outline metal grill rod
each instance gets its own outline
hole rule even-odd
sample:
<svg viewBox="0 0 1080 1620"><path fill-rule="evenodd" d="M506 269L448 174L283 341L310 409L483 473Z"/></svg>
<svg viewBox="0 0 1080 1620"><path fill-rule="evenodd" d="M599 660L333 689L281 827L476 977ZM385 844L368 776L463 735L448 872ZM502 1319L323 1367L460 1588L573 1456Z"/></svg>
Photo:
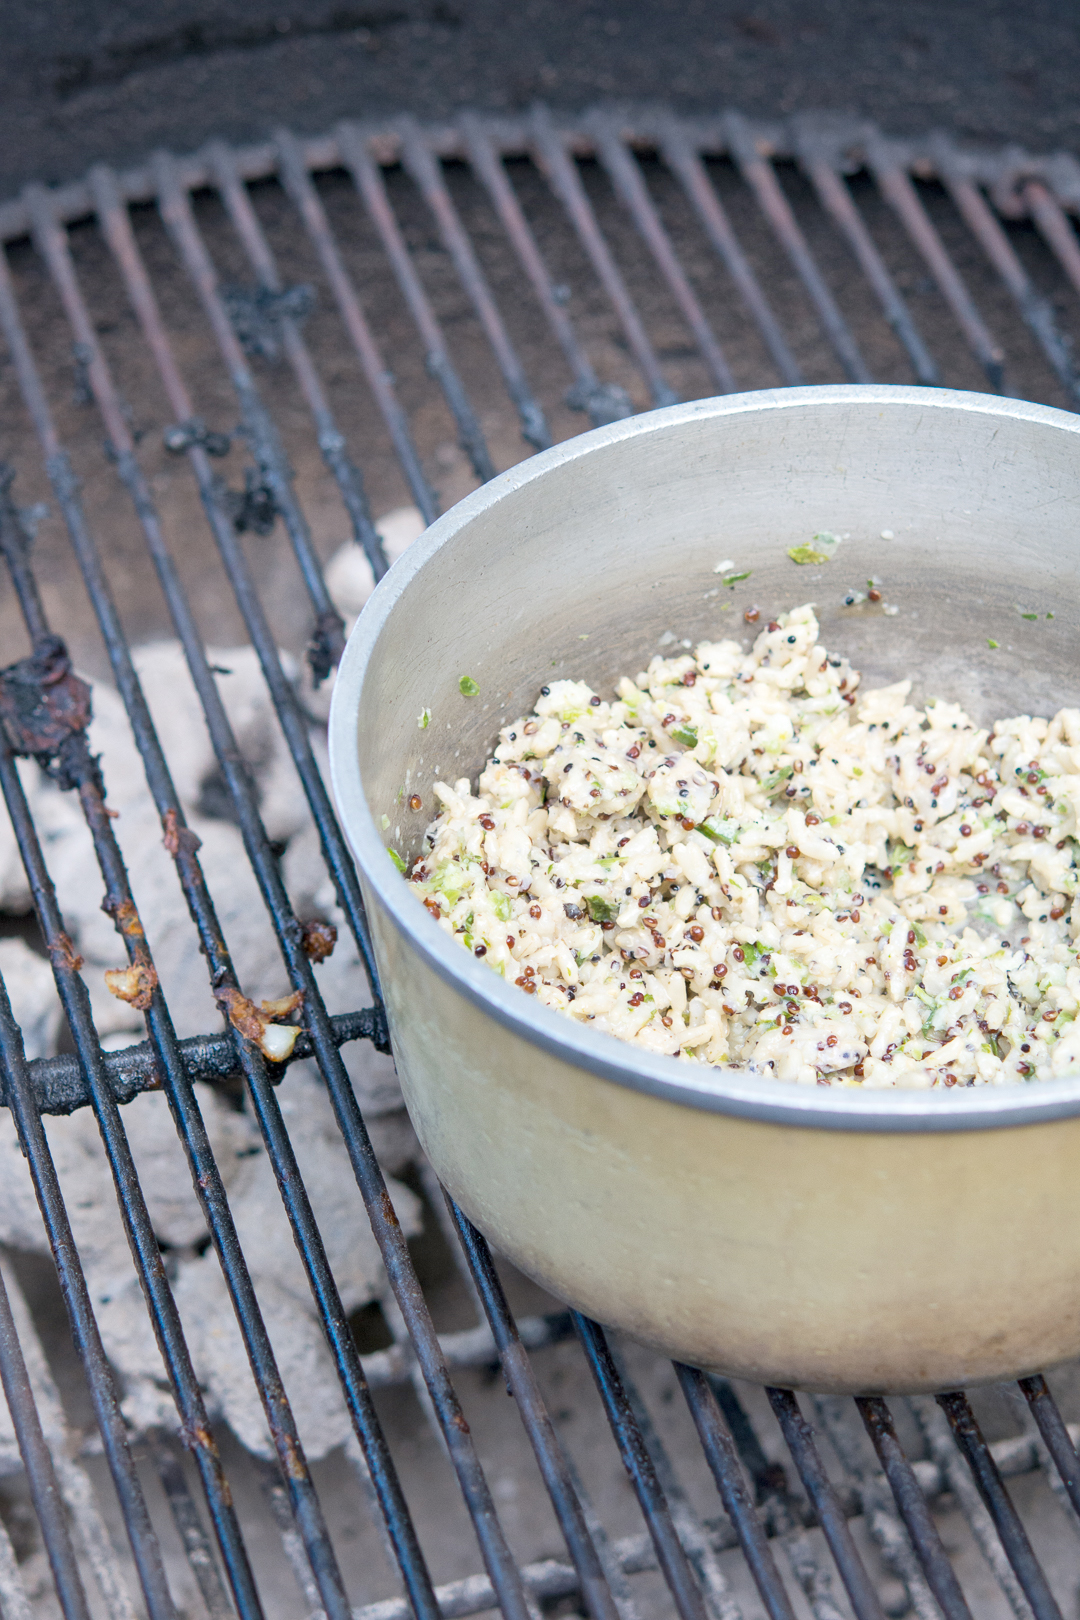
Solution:
<svg viewBox="0 0 1080 1620"><path fill-rule="evenodd" d="M574 1310L572 1318L625 1467L636 1494L656 1550L657 1558L669 1587L681 1620L707 1620L702 1594L676 1532L671 1513L614 1362L602 1327Z"/></svg>
<svg viewBox="0 0 1080 1620"><path fill-rule="evenodd" d="M403 1576L421 1614L431 1613L430 1584L389 1455L367 1394L344 1312L336 1295L288 1138L272 1095L261 1056L233 1030L234 1058L251 1090L273 1163L293 1202L306 1248L318 1277L317 1298L326 1291L332 1312L331 1349L344 1345L349 1358L348 1376L343 1376L351 1416L367 1452L383 1510L394 1529ZM239 988L191 841L183 839L181 813L100 567L73 489L68 490L63 505L70 533L113 660L114 669L165 825L171 822L180 877L207 955L214 987ZM306 1513L304 1498L313 1492L286 1397L234 1231L230 1236L210 1221L270 1426L282 1454L293 1498ZM46 448L57 443L25 344L18 350L9 299L2 299L0 311L30 399L36 400ZM240 758L233 741L232 759Z"/></svg>
<svg viewBox="0 0 1080 1620"><path fill-rule="evenodd" d="M754 1480L758 1499L770 1534L779 1539L793 1573L804 1593L815 1620L841 1620L844 1612L835 1598L830 1570L821 1564L814 1546L805 1532L803 1504L788 1490L785 1470L768 1462L749 1418L730 1383L722 1378L708 1376L707 1380L726 1421L744 1464Z"/></svg>
<svg viewBox="0 0 1080 1620"><path fill-rule="evenodd" d="M468 394L452 362L444 336L413 263L392 208L380 168L375 164L359 126L342 122L336 131L339 149L366 210L374 224L400 290L425 347L425 361L429 374L437 381L457 425L460 441L481 483L495 476L495 467Z"/></svg>
<svg viewBox="0 0 1080 1620"><path fill-rule="evenodd" d="M436 220L440 235L480 320L501 371L506 388L519 414L522 436L539 451L549 447L553 441L544 414L534 396L524 370L509 337L488 282L449 193L441 165L435 160L413 119L399 120L402 160Z"/></svg>
<svg viewBox="0 0 1080 1620"><path fill-rule="evenodd" d="M838 307L818 267L772 166L758 153L747 121L737 114L729 114L726 121L732 155L741 174L753 191L765 217L796 271L848 378L855 383L867 383L873 380L847 322Z"/></svg>
<svg viewBox="0 0 1080 1620"><path fill-rule="evenodd" d="M830 162L825 151L826 143L814 135L802 121L797 126L796 142L800 165L811 180L822 204L843 235L878 299L886 319L909 356L917 383L927 386L938 386L941 380L939 370L932 358L902 297L853 201L835 154Z"/></svg>
<svg viewBox="0 0 1080 1620"><path fill-rule="evenodd" d="M312 414L323 459L334 478L352 524L354 537L367 555L376 583L389 566L378 534L375 528L359 468L348 454L345 439L337 426L316 368L300 332L297 320L286 311L281 314L280 324L285 352ZM214 142L209 150L219 194L264 290L280 296L284 285L246 186L240 180L232 150L223 142ZM322 584L322 601L315 602L317 612L330 605L317 558L312 554L310 565Z"/></svg>
<svg viewBox="0 0 1080 1620"><path fill-rule="evenodd" d="M388 1050L377 977L357 877L317 767L295 692L282 671L277 650L256 599L230 517L222 510L221 496L204 447L193 439L185 448L211 529L223 555L270 686L272 698L307 797L339 903L355 939L373 991L380 1025L374 1040L381 1050ZM128 487L171 610L183 597L169 555L160 537L154 504L134 456L134 447L97 340L71 276L69 320L86 337L88 350L100 358L99 385L108 429L121 453L116 466ZM192 416L192 401L176 366L168 337L125 209L111 206L101 223L124 280L125 288L155 359L171 407L182 420ZM228 724L191 615L181 611L186 630L179 632L188 662L198 665L195 688L215 708L218 745L236 750ZM243 772L237 782L247 782Z"/></svg>
<svg viewBox="0 0 1080 1620"><path fill-rule="evenodd" d="M0 781L17 839L36 914L112 1172L120 1212L188 1446L197 1464L241 1620L261 1620L262 1610L225 1475L117 1105L108 1084L87 991L71 947L9 746L4 747L0 761ZM78 792L105 888L103 907L112 918L124 942L130 964L143 970L152 986L146 1018L177 1126L181 1129L196 1191L205 1190L204 1211L211 1223L218 1197L224 1206L224 1192L197 1106L176 1048L176 1040L107 811L101 776L82 729L72 730L57 751L61 786ZM26 560L26 543L9 513L0 508L0 544L36 652L52 643L35 582Z"/></svg>
<svg viewBox="0 0 1080 1620"><path fill-rule="evenodd" d="M185 233L179 242L171 214L176 207L183 211L188 199L174 187L174 165L167 154L158 153L160 211L185 260L186 267L205 310L240 406L244 434L265 486L271 491L276 509L282 516L305 586L316 612L315 631L307 654L316 686L330 673L344 649L344 624L331 600L314 551L308 525L293 489L293 475L274 423L267 410L226 311L213 265L196 232ZM97 181L107 188L101 202L111 218L120 216L119 200L110 195L107 175ZM190 410L181 420L191 420Z"/></svg>
<svg viewBox="0 0 1080 1620"><path fill-rule="evenodd" d="M1067 394L1074 403L1080 403L1080 382L1070 354L1059 330L1049 301L1036 291L1000 224L971 180L960 173L950 144L941 140L937 146L939 172L958 210L1014 299L1023 319L1035 337Z"/></svg>
<svg viewBox="0 0 1080 1620"><path fill-rule="evenodd" d="M34 1105L21 1034L11 1010L6 988L0 976L0 1056L8 1088L9 1104L28 1165L50 1244L68 1314L73 1339L88 1380L90 1394L150 1620L176 1620L157 1539L130 1451L113 1378L105 1355L46 1137ZM6 786L11 775L18 781L11 753L0 748L0 783Z"/></svg>
<svg viewBox="0 0 1080 1620"><path fill-rule="evenodd" d="M866 142L866 159L879 190L898 218L929 270L955 317L975 357L983 369L994 392L1000 392L1003 386L1004 352L987 328L960 274L957 270L892 146L873 134Z"/></svg>
<svg viewBox="0 0 1080 1620"><path fill-rule="evenodd" d="M117 467L131 494L184 649L251 864L270 914L294 988L304 991L304 1016L395 1296L403 1313L488 1565L508 1620L525 1620L527 1610L518 1572L509 1553L476 1452L461 1412L409 1255L332 1031L256 802L188 607L160 533L153 501L135 457L128 432L91 326L85 328L97 362L91 369L94 394L118 453ZM247 1073L259 1123L276 1170L296 1237L353 1417L363 1397L362 1371L271 1087L258 1084L261 1070ZM281 683L293 717L330 821L332 816L302 725L235 538L216 505L205 501L213 530L275 698L273 675ZM194 443L186 451L199 476L201 491L213 493L205 451ZM163 329L159 327L157 354L169 350ZM148 313L145 301L136 311L144 321Z"/></svg>
<svg viewBox="0 0 1080 1620"><path fill-rule="evenodd" d="M56 1590L66 1620L90 1620L90 1613L69 1532L50 1451L46 1443L18 1336L4 1279L0 1271L0 1377L44 1541Z"/></svg>
<svg viewBox="0 0 1080 1620"><path fill-rule="evenodd" d="M706 1527L695 1510L683 1485L670 1454L631 1373L627 1358L618 1345L609 1343L609 1349L644 1445L651 1457L658 1482L670 1509L675 1530L700 1585L706 1608L713 1620L742 1620L741 1608L715 1556Z"/></svg>
<svg viewBox="0 0 1080 1620"><path fill-rule="evenodd" d="M1011 1565L1037 1620L1061 1620L1061 1612L1052 1594L1020 1520L966 1397L961 1392L936 1396L949 1422L957 1442L971 1469L973 1477Z"/></svg>
<svg viewBox="0 0 1080 1620"><path fill-rule="evenodd" d="M39 1112L50 1114L68 1114L90 1102L76 1058L66 1053L52 1057L29 1060L28 1067ZM161 1089L162 1081L152 1043L145 1041L103 1055L108 1084L117 1102L126 1103L144 1091ZM230 1035L184 1037L176 1045L191 1081L222 1082L240 1073L234 1038ZM376 1018L373 1008L354 1013L332 1015L331 1022L334 1039L340 1045L359 1039L373 1039L376 1032ZM301 1031L289 1058L279 1063L268 1063L267 1072L272 1084L279 1084L289 1066L314 1054L310 1038ZM0 1075L0 1107L7 1102Z"/></svg>
<svg viewBox="0 0 1080 1620"><path fill-rule="evenodd" d="M699 154L690 144L681 121L669 116L663 120L659 133L659 149L666 165L677 179L696 213L707 237L725 265L759 331L783 383L790 386L801 386L805 380L766 296L739 242L726 212Z"/></svg>
<svg viewBox="0 0 1080 1620"><path fill-rule="evenodd" d="M680 1363L674 1363L675 1371L727 1514L736 1532L770 1620L793 1620L793 1611L766 1537L766 1533L749 1497L732 1441L725 1425L714 1393L703 1373Z"/></svg>
<svg viewBox="0 0 1080 1620"><path fill-rule="evenodd" d="M581 1585L581 1591L595 1620L619 1620L619 1615L594 1546L560 1444L543 1399L538 1382L513 1320L486 1241L447 1194L446 1202L479 1297L483 1303L507 1381L518 1406Z"/></svg>
<svg viewBox="0 0 1080 1620"><path fill-rule="evenodd" d="M846 1398L814 1396L814 1409L833 1450L846 1474L854 1481L866 1528L885 1565L902 1582L910 1606L919 1620L938 1620L938 1605L927 1581L885 1475L876 1468L857 1409Z"/></svg>
<svg viewBox="0 0 1080 1620"><path fill-rule="evenodd" d="M64 1500L81 1551L91 1571L110 1620L136 1620L135 1611L113 1540L101 1516L86 1469L76 1458L77 1443L67 1423L65 1413L32 1318L10 1262L3 1263L6 1290L46 1441L50 1448Z"/></svg>
<svg viewBox="0 0 1080 1620"><path fill-rule="evenodd" d="M908 1403L926 1439L930 1453L955 1497L983 1556L1017 1620L1032 1620L1030 1607L996 1533L992 1519L983 1502L970 1471L956 1447L945 1415L930 1397L914 1397Z"/></svg>
<svg viewBox="0 0 1080 1620"><path fill-rule="evenodd" d="M1080 293L1080 247L1075 232L1058 200L1052 195L1041 181L1031 181L1022 188L1022 199L1038 230L1051 249L1074 288Z"/></svg>
<svg viewBox="0 0 1080 1620"><path fill-rule="evenodd" d="M165 1071L184 1122L189 1163L197 1147L199 1168L193 1177L223 1270L308 1551L330 1608L347 1609L341 1581L295 1426L236 1236L219 1175L181 1062ZM172 825L177 867L211 967L214 988L239 988L190 838L185 839L180 808L130 658L68 471L69 485L57 484L71 538L93 601L164 826ZM78 291L58 228L43 223L43 234L66 306L94 357L91 366L95 394L122 456L131 454L127 426L111 391L111 380ZM52 426L4 270L0 278L0 318L27 393L54 470L63 453ZM291 1169L290 1195L298 1204L307 1202L292 1151L258 1053L236 1033L237 1058L254 1097L267 1116L277 1116L274 1163ZM349 1332L338 1300L339 1338ZM240 756L233 739L230 767L237 772ZM394 1476L383 1469L389 1494L393 1492ZM357 1391L356 1411L363 1412L363 1394ZM207 1182L200 1186L204 1165Z"/></svg>
<svg viewBox="0 0 1080 1620"><path fill-rule="evenodd" d="M813 1505L858 1620L885 1620L879 1599L856 1548L844 1515L815 1445L813 1431L803 1415L793 1391L769 1388L767 1394L810 1500Z"/></svg>
<svg viewBox="0 0 1080 1620"><path fill-rule="evenodd" d="M969 1609L913 1470L899 1443L891 1413L882 1398L868 1397L857 1400L856 1404L879 1459L931 1590L947 1620L970 1620Z"/></svg>
<svg viewBox="0 0 1080 1620"><path fill-rule="evenodd" d="M1044 155L1019 153L1014 149L985 148L965 154L965 170L979 183L1010 199L1022 186L1032 181L1050 186L1075 211L1080 193L1080 162L1070 153L1059 151ZM630 143L643 149L656 145L666 112L652 104L620 104L620 115ZM728 151L723 115L680 118L679 122L698 151L721 157ZM760 151L773 159L796 156L790 120L747 120ZM235 148L238 171L244 180L256 181L276 175L279 156L271 140ZM529 117L487 118L498 152L505 157L523 156L530 149ZM92 212L93 200L85 178L57 188L54 195L58 218L69 223ZM125 203L153 202L157 192L152 162L121 171L117 177ZM825 115L831 139L851 153L860 153L868 136L877 132L863 120ZM335 136L323 134L302 141L303 161L309 170L333 169L343 161ZM933 172L932 141L917 137L890 141L900 163L911 172ZM431 127L427 135L431 149L443 158L461 158L467 155L459 122L444 122ZM0 204L0 241L12 241L28 233L29 221L23 197L14 197ZM204 150L181 158L181 183L193 191L213 184L213 175ZM391 128L372 130L380 161L393 164L399 157L399 140ZM571 148L579 157L592 155L592 144L579 125L566 131Z"/></svg>
<svg viewBox="0 0 1080 1620"><path fill-rule="evenodd" d="M151 1431L146 1438L189 1564L193 1571L210 1620L232 1620L233 1610L223 1585L195 1503L188 1488L182 1465L170 1437L160 1431Z"/></svg>
<svg viewBox="0 0 1080 1620"><path fill-rule="evenodd" d="M372 394L383 417L413 497L426 522L430 524L438 514L437 504L414 444L408 422L395 391L390 370L386 366L336 244L324 208L313 185L295 137L281 130L276 141L280 162L280 178L291 197L315 247ZM169 196L185 215L190 213L187 191L180 186L175 162L170 159L168 179ZM163 209L163 216L176 235L180 228L188 225L190 235L197 236L194 222L176 215L174 223ZM205 304L217 294L210 280L200 290ZM180 239L181 254L187 258L192 250Z"/></svg>
<svg viewBox="0 0 1080 1620"><path fill-rule="evenodd" d="M568 153L562 136L556 129L549 112L542 106L534 109L531 121L534 154L539 166L558 200L565 210L622 326L628 343L646 383L654 405L658 407L676 403L678 397L668 384L636 308L597 221L577 167Z"/></svg>
<svg viewBox="0 0 1080 1620"><path fill-rule="evenodd" d="M735 392L736 385L726 358L674 249L646 186L638 163L619 138L612 118L596 116L587 125L595 134L598 155L616 191L648 247L675 301L720 392Z"/></svg>
<svg viewBox="0 0 1080 1620"><path fill-rule="evenodd" d="M477 1529L485 1561L510 1620L525 1607L523 1592L457 1399L411 1261L347 1075L341 1063L322 1001L246 775L235 768L235 745L185 601L170 567L169 597L248 852L277 933L295 989L303 989L305 1019L397 1302L405 1319L439 1423ZM204 452L194 444L188 450L218 545L294 755L300 754L305 791L322 813L355 888L356 880L310 749L310 744L235 536L217 504ZM359 1376L359 1364L342 1316L335 1352L351 1379ZM138 311L141 320L158 320L158 352L169 350L154 304L145 299ZM143 483L139 511L149 540L151 527L143 515L153 507ZM190 210L176 209L177 232L186 228ZM160 571L167 555L156 537L161 557L154 556ZM334 1287L327 1270L324 1288ZM138 469L131 457L132 477Z"/></svg>
<svg viewBox="0 0 1080 1620"><path fill-rule="evenodd" d="M1020 1388L1028 1403L1048 1452L1053 1460L1076 1514L1080 1517L1080 1459L1043 1376L1037 1375L1020 1381Z"/></svg>
<svg viewBox="0 0 1080 1620"><path fill-rule="evenodd" d="M577 337L574 327L553 285L550 274L486 123L473 114L465 113L460 120L469 161L485 187L575 379L565 401L574 408L586 410L594 427L632 415L632 405L624 390L613 384L602 384Z"/></svg>

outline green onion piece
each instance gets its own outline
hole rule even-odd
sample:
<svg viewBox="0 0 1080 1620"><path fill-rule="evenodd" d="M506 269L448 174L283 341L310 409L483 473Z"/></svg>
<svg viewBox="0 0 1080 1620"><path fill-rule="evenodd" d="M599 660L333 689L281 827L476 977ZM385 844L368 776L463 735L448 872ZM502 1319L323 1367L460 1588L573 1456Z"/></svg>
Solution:
<svg viewBox="0 0 1080 1620"><path fill-rule="evenodd" d="M463 675L459 680L459 689L463 696L468 697L473 697L478 695L480 689L478 684L471 676Z"/></svg>
<svg viewBox="0 0 1080 1620"><path fill-rule="evenodd" d="M721 843L729 847L737 839L739 832L739 824L731 822L730 827L726 826L715 817L710 817L698 824L698 830L715 843Z"/></svg>
<svg viewBox="0 0 1080 1620"><path fill-rule="evenodd" d="M674 728L671 733L672 737L682 743L688 748L696 746L698 739L697 730L687 725Z"/></svg>
<svg viewBox="0 0 1080 1620"><path fill-rule="evenodd" d="M417 723L418 729L426 729L430 723L431 716L429 708L424 707L418 717Z"/></svg>
<svg viewBox="0 0 1080 1620"><path fill-rule="evenodd" d="M840 542L839 537L828 532L820 532L813 535L812 543L806 543L790 548L787 554L793 561L800 565L825 563L831 560L832 556Z"/></svg>
<svg viewBox="0 0 1080 1620"><path fill-rule="evenodd" d="M927 936L923 930L917 922L913 922L911 926L919 946L924 947L927 943Z"/></svg>
<svg viewBox="0 0 1080 1620"><path fill-rule="evenodd" d="M752 570L748 570L741 572L735 572L723 577L723 584L726 586L732 586L751 577Z"/></svg>
<svg viewBox="0 0 1080 1620"><path fill-rule="evenodd" d="M989 637L987 644L990 649L999 649L999 642Z"/></svg>
<svg viewBox="0 0 1080 1620"><path fill-rule="evenodd" d="M406 863L396 850L390 847L386 850L389 856L399 873L404 875L407 870Z"/></svg>
<svg viewBox="0 0 1080 1620"><path fill-rule="evenodd" d="M618 915L619 908L617 904L602 897L595 895L584 897L589 916L592 921L601 923L615 921Z"/></svg>
<svg viewBox="0 0 1080 1620"><path fill-rule="evenodd" d="M509 895L502 893L495 893L492 897L492 905L496 914L501 921L506 922L510 920L512 900Z"/></svg>

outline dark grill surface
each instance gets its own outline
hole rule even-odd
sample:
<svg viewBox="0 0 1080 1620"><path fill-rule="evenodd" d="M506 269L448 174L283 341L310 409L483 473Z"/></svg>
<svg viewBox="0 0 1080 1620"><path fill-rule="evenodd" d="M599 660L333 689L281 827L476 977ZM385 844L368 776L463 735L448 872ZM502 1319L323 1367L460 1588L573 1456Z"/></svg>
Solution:
<svg viewBox="0 0 1080 1620"><path fill-rule="evenodd" d="M0 1272L0 1367L37 1528L9 1508L0 1533L0 1607L6 1620L30 1615L29 1559L43 1546L54 1582L33 1588L39 1613L121 1617L183 1613L437 1619L499 1608L511 1620L581 1611L600 1619L783 1620L1075 1613L1079 1564L1080 1458L1048 1384L1039 1377L973 1398L839 1401L733 1384L617 1344L510 1272L419 1166L429 1231L409 1252L340 1051L350 1041L388 1045L381 1005L329 1016L206 646L250 641L313 819L337 904L375 983L359 886L326 792L305 706L338 661L345 631L320 569L351 534L380 576L387 564L371 514L411 502L426 519L532 449L639 410L720 391L837 379L907 381L1006 391L1075 409L1080 398L1070 341L1080 315L1080 166L1071 157L962 152L943 137L907 144L828 117L760 127L733 115L691 123L656 109L600 111L564 128L542 109L514 123L465 116L449 127L343 125L328 137L203 152L24 196L0 207L3 446L0 541L9 580L0 625L16 657L0 675L0 780L34 906L31 934L50 960L70 1035L67 1054L27 1062L6 992L0 993L0 1069L55 1260L55 1277L15 1255ZM343 1306L280 1106L290 1081L238 1028L178 1039L131 889L87 730L89 691L68 660L119 689L209 976L206 1023L256 988L240 983L129 648L162 634L179 638L214 750L221 814L239 829L304 1027L293 1056L315 1059L391 1284L377 1348ZM355 1434L345 1458L308 1466L193 1087L218 1084L255 1120L274 1171ZM125 1131L124 1104L148 1088L166 1092L272 1435L276 1463L254 1458L209 1418ZM130 1432L121 1412L41 1118L92 1106L177 1411L178 1428ZM81 807L146 1025L145 1043L105 1052L16 756L34 757ZM499 1363L529 1444L497 1399ZM605 1470L613 1438L630 1490ZM1062 1370L1054 1389L1071 1403L1076 1371ZM279 649L307 660L299 682Z"/></svg>

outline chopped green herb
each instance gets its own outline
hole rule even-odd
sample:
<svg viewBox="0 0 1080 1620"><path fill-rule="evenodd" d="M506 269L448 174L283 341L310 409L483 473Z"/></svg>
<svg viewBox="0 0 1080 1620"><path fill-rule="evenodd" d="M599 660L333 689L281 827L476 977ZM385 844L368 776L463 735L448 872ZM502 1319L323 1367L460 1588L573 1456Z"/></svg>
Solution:
<svg viewBox="0 0 1080 1620"><path fill-rule="evenodd" d="M911 926L919 946L925 947L927 943L927 936L921 927L917 922L913 922Z"/></svg>
<svg viewBox="0 0 1080 1620"><path fill-rule="evenodd" d="M406 863L396 850L390 847L386 850L389 856L399 873L405 874L407 869Z"/></svg>
<svg viewBox="0 0 1080 1620"><path fill-rule="evenodd" d="M585 897L585 903L591 920L595 922L614 922L618 915L619 908L617 904L600 896L593 895Z"/></svg>
<svg viewBox="0 0 1080 1620"><path fill-rule="evenodd" d="M742 572L737 572L726 575L723 579L723 585L732 587L737 583L745 580L751 577L752 570L747 570Z"/></svg>
<svg viewBox="0 0 1080 1620"><path fill-rule="evenodd" d="M739 824L734 822L724 825L714 817L710 817L698 824L697 830L703 833L714 843L721 843L729 847L737 839L739 832Z"/></svg>
<svg viewBox="0 0 1080 1620"><path fill-rule="evenodd" d="M472 697L478 695L480 689L478 684L471 676L463 675L459 680L459 689L463 696L468 697Z"/></svg>
<svg viewBox="0 0 1080 1620"><path fill-rule="evenodd" d="M698 739L697 730L688 725L673 728L671 736L688 748L696 746Z"/></svg>
<svg viewBox="0 0 1080 1620"><path fill-rule="evenodd" d="M1036 621L1039 616L1037 613L1031 612L1032 613L1022 612L1021 616L1024 620L1031 621Z"/></svg>
<svg viewBox="0 0 1080 1620"><path fill-rule="evenodd" d="M999 642L989 637L987 644L990 649L999 649Z"/></svg>
<svg viewBox="0 0 1080 1620"><path fill-rule="evenodd" d="M773 793L781 784L789 779L793 773L793 767L788 766L781 769L762 780L762 786L766 793Z"/></svg>
<svg viewBox="0 0 1080 1620"><path fill-rule="evenodd" d="M509 895L502 893L495 893L492 897L492 907L500 921L506 922L510 920L512 900Z"/></svg>
<svg viewBox="0 0 1080 1620"><path fill-rule="evenodd" d="M798 565L819 564L829 562L840 542L839 537L828 532L819 532L814 535L811 543L805 543L788 549L787 555Z"/></svg>
<svg viewBox="0 0 1080 1620"><path fill-rule="evenodd" d="M424 707L417 719L417 725L419 729L426 729L430 723L431 716L429 708Z"/></svg>
<svg viewBox="0 0 1080 1620"><path fill-rule="evenodd" d="M1045 616L1046 620L1053 620L1055 616L1053 612L1047 612Z"/></svg>

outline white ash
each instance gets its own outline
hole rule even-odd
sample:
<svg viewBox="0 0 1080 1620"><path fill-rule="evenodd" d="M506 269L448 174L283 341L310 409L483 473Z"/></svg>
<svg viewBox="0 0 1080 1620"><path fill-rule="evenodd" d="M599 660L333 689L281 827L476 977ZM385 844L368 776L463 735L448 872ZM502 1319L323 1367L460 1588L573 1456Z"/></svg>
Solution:
<svg viewBox="0 0 1080 1620"><path fill-rule="evenodd" d="M26 1057L31 1059L44 1055L53 1049L63 1018L49 965L19 938L0 938L0 968L14 1015L22 1030ZM0 1477L21 1471L22 1461L6 1401L0 1400ZM22 1230L28 1226L27 1215L36 1226L34 1242L40 1248L43 1230L32 1191L29 1206L22 1200L16 1222ZM25 1164L15 1146L18 1168L15 1177L5 1174L8 1164L0 1153L0 1205L5 1201L11 1183L18 1175L29 1184ZM0 1133L9 1133L14 1140L14 1128L9 1111L0 1111Z"/></svg>
<svg viewBox="0 0 1080 1620"><path fill-rule="evenodd" d="M326 583L335 603L350 627L375 587L374 578L365 554L355 542L348 542L335 552L325 569ZM388 561L393 564L425 529L423 517L415 506L396 508L376 523Z"/></svg>
<svg viewBox="0 0 1080 1620"><path fill-rule="evenodd" d="M252 1119L230 1108L211 1087L199 1083L196 1093L305 1449L313 1458L344 1442L350 1429L330 1357L268 1157ZM203 1248L207 1231L165 1097L147 1092L125 1107L122 1115L155 1232L167 1250L169 1270L195 1368L213 1416L222 1416L249 1448L269 1455L270 1444L262 1411L216 1256ZM106 1350L124 1383L124 1412L138 1429L154 1423L176 1426L176 1411L130 1255L93 1111L84 1107L71 1116L46 1119L46 1130ZM297 1064L278 1090L279 1102L347 1312L385 1294L385 1273L325 1088L309 1064ZM9 1114L0 1115L0 1243L15 1249L48 1252L30 1177ZM390 1194L407 1236L419 1231L419 1204L409 1189L391 1179ZM5 1437L0 1428L0 1467Z"/></svg>
<svg viewBox="0 0 1080 1620"><path fill-rule="evenodd" d="M350 1429L337 1378L261 1136L250 1113L237 1111L213 1088L200 1084L195 1089L305 1449L314 1458L345 1441ZM162 1243L192 1358L212 1415L223 1417L251 1450L270 1455L272 1446L233 1311L166 1100L151 1092L126 1105L122 1114L156 1236ZM254 999L277 997L289 989L281 955L239 832L228 818L227 798L194 687L178 642L159 642L135 650L135 660L186 817L201 840L200 859L242 987ZM88 1108L45 1122L107 1354L121 1377L125 1414L138 1430L157 1423L176 1426L176 1412L129 1251L95 1116ZM222 1022L199 945L119 695L107 683L95 682L90 744L101 759L115 831L177 1032L182 1036L220 1029ZM337 948L313 970L331 1013L370 1004L367 979L328 874L296 771L279 728L253 648L208 649L219 691L255 785L268 835L285 846L281 870L298 916L320 916L338 928ZM292 1066L277 1094L346 1311L385 1296L387 1280L325 1088L312 1063ZM103 972L125 965L125 953L111 920L101 911L102 881L76 795L62 792L31 762L18 768L89 992L103 1046L117 1048L147 1035L140 1013L107 991ZM369 1042L352 1042L341 1051L381 1163L388 1172L402 1169L417 1153L391 1059L375 1052ZM49 965L18 939L0 940L0 965L31 1059L54 1052L63 1020ZM47 1240L10 1114L0 1114L0 1245L47 1253ZM360 550L352 542L336 557L331 586L344 616L351 620L374 584ZM29 909L29 895L9 819L0 818L0 910L20 915ZM324 776L326 688L314 695L294 661L282 660L312 718L311 743ZM415 509L399 509L379 525L392 560L424 527ZM420 1230L420 1204L406 1186L390 1181L391 1196L407 1236ZM0 1472L19 1465L7 1413L0 1402Z"/></svg>
<svg viewBox="0 0 1080 1620"><path fill-rule="evenodd" d="M28 1059L43 1056L53 1051L61 1029L63 1017L51 970L45 959L32 950L18 937L0 939L0 969L14 1015L22 1030L25 1052Z"/></svg>

